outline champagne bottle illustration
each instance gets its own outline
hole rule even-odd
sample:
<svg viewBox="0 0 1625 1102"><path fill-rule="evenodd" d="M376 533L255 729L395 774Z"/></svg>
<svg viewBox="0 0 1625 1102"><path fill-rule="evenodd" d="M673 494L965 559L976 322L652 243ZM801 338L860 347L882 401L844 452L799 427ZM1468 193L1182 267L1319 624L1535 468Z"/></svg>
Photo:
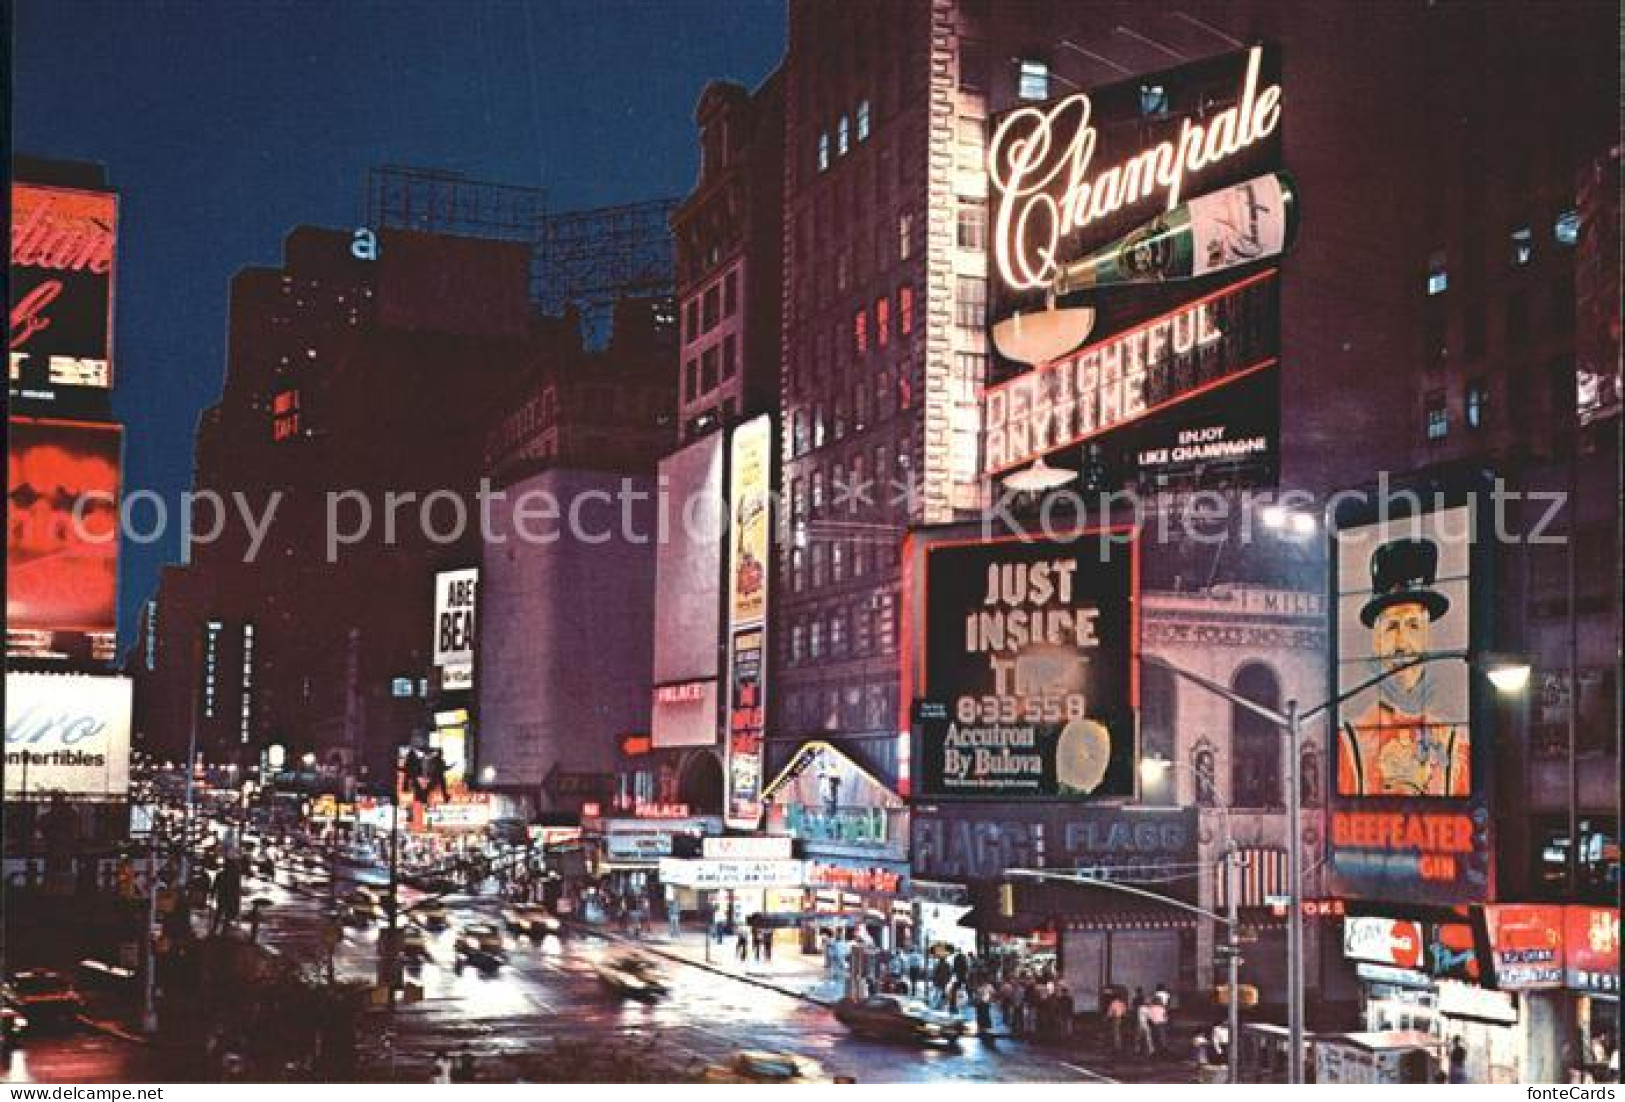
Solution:
<svg viewBox="0 0 1625 1102"><path fill-rule="evenodd" d="M1278 256L1293 242L1297 221L1296 195L1290 178L1281 172L1257 177L1183 203L1131 231L1121 239L1062 267L1052 283L1057 297L1102 286L1192 279Z"/></svg>

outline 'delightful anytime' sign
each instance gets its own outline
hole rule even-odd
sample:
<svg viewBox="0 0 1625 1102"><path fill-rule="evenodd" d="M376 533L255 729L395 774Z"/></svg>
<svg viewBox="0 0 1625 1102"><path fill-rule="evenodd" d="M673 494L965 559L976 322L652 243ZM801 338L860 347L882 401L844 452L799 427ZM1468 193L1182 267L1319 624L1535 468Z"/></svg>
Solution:
<svg viewBox="0 0 1625 1102"><path fill-rule="evenodd" d="M1128 796L1134 792L1136 619L1133 602L1135 543L1132 531L1087 532L1070 541L1007 541L931 547L926 550L926 689L918 710L924 795L993 799Z"/></svg>

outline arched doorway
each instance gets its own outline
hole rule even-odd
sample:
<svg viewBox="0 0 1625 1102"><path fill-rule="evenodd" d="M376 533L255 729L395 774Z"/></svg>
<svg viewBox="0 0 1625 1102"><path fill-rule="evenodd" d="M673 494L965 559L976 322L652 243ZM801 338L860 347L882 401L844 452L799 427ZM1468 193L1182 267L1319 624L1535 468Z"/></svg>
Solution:
<svg viewBox="0 0 1625 1102"><path fill-rule="evenodd" d="M715 754L705 749L695 753L683 764L678 785L679 800L688 806L691 814L721 814L723 802L723 771L721 762Z"/></svg>

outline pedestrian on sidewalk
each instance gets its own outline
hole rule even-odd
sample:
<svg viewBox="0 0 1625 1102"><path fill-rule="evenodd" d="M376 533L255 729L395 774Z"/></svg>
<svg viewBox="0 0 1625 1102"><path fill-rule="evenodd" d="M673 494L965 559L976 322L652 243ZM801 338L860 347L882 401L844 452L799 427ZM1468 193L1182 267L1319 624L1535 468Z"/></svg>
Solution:
<svg viewBox="0 0 1625 1102"><path fill-rule="evenodd" d="M750 948L751 932L746 926L741 925L736 931L736 958L741 963L746 962Z"/></svg>
<svg viewBox="0 0 1625 1102"><path fill-rule="evenodd" d="M773 929L771 927L763 929L763 954L766 961L771 964L773 949Z"/></svg>
<svg viewBox="0 0 1625 1102"><path fill-rule="evenodd" d="M452 1070L452 1083L472 1083L476 1081L477 1075L474 1055L470 1048L465 1044L462 1048L456 1060Z"/></svg>
<svg viewBox="0 0 1625 1102"><path fill-rule="evenodd" d="M907 972L909 985L909 996L918 997L922 992L924 977L924 959L917 948L911 948L908 954Z"/></svg>
<svg viewBox="0 0 1625 1102"><path fill-rule="evenodd" d="M1152 1056L1154 1048L1153 1033L1151 1028L1149 1004L1144 995L1143 989L1136 987L1130 1010L1135 1020L1135 1056Z"/></svg>
<svg viewBox="0 0 1625 1102"><path fill-rule="evenodd" d="M1124 1048L1128 1008L1120 990L1113 989L1106 1008L1106 1021L1111 1050L1114 1055L1121 1055Z"/></svg>
<svg viewBox="0 0 1625 1102"><path fill-rule="evenodd" d="M946 957L942 956L938 958L933 970L932 977L933 986L935 990L935 1001L937 1005L941 1005L945 998L948 985L953 976L952 967Z"/></svg>
<svg viewBox="0 0 1625 1102"><path fill-rule="evenodd" d="M1153 1056L1164 1056L1168 1053L1167 1030L1169 1008L1167 1002L1153 997L1147 1004L1147 1013L1151 1034L1151 1050Z"/></svg>
<svg viewBox="0 0 1625 1102"><path fill-rule="evenodd" d="M992 1005L995 995L994 987L984 978L976 989L974 998L976 1019L978 1032L984 1036L991 1033L993 1027L992 1018Z"/></svg>
<svg viewBox="0 0 1625 1102"><path fill-rule="evenodd" d="M433 1072L431 1082L437 1084L449 1084L453 1082L453 1063L448 1053L443 1049L436 1052L433 1062Z"/></svg>

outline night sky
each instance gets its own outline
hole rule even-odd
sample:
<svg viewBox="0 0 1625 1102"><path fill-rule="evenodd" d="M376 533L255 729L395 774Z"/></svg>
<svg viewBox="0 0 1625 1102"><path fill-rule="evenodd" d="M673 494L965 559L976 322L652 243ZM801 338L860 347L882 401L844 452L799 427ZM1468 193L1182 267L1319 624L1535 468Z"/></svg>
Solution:
<svg viewBox="0 0 1625 1102"><path fill-rule="evenodd" d="M13 140L19 154L101 162L121 195L114 409L127 426L125 490L153 489L174 503L189 485L195 418L221 391L228 279L240 267L279 264L283 235L296 224L359 225L368 167L400 163L454 170L479 179L546 187L551 210L568 210L686 194L699 164L692 110L706 81L729 78L755 88L783 55L785 13L779 0L534 0L443 0L133 3L128 0L15 0ZM125 542L121 571L120 637L129 642L140 603L155 587L159 565L179 555L174 534L149 546Z"/></svg>

